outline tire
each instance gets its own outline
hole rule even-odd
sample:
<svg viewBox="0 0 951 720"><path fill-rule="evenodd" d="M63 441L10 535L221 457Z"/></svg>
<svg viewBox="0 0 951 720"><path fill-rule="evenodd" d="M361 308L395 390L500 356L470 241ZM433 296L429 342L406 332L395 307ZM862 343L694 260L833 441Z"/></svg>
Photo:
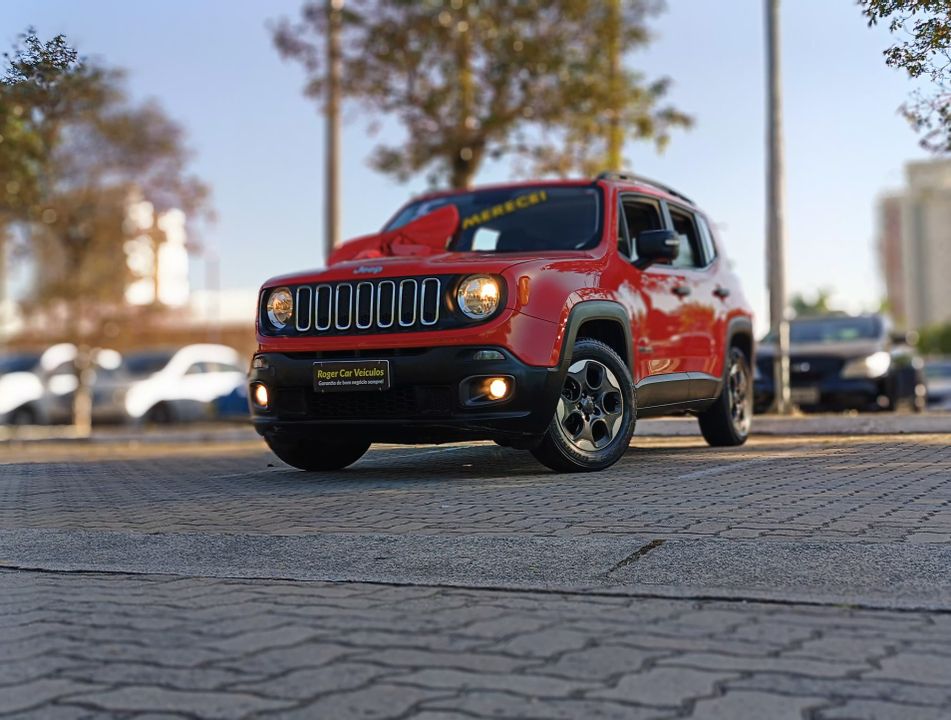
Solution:
<svg viewBox="0 0 951 720"><path fill-rule="evenodd" d="M170 406L166 403L160 402L148 410L144 417L145 423L151 425L170 425L176 422L175 414Z"/></svg>
<svg viewBox="0 0 951 720"><path fill-rule="evenodd" d="M749 436L753 412L752 374L748 360L742 350L737 347L731 347L723 387L720 394L712 406L698 416L701 432L708 445L716 447L728 447L743 445Z"/></svg>
<svg viewBox="0 0 951 720"><path fill-rule="evenodd" d="M26 405L18 408L10 414L9 423L11 425L17 426L34 425L38 424L38 418L36 412L30 406Z"/></svg>
<svg viewBox="0 0 951 720"><path fill-rule="evenodd" d="M582 338L575 343L568 372L553 418L542 440L531 452L538 461L556 472L581 472L602 470L616 463L628 449L636 420L636 409L634 387L628 368L615 351L600 341Z"/></svg>
<svg viewBox="0 0 951 720"><path fill-rule="evenodd" d="M265 435L265 441L277 457L289 465L308 472L322 472L342 469L352 464L365 454L372 443L366 441L357 441L339 438L331 440L301 437L293 438L277 438Z"/></svg>

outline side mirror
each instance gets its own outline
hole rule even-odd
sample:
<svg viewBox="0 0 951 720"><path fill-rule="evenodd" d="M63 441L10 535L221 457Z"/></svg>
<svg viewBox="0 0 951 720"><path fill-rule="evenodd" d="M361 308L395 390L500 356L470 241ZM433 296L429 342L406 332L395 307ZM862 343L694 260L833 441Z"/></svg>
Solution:
<svg viewBox="0 0 951 720"><path fill-rule="evenodd" d="M665 229L643 231L636 237L636 249L638 258L634 265L643 270L655 262L664 261L672 262L678 257L680 246L680 239L673 230Z"/></svg>

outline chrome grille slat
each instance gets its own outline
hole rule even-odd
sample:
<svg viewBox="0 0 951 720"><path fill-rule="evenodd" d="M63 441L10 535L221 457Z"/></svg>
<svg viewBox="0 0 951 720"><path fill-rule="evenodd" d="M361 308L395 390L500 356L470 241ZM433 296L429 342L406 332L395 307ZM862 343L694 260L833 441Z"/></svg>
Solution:
<svg viewBox="0 0 951 720"><path fill-rule="evenodd" d="M334 302L334 312L333 316L334 322L334 327L338 330L345 330L350 328L353 323L353 285L349 283L341 283L336 286ZM340 296L345 288L347 292L347 323L342 325L340 319Z"/></svg>
<svg viewBox="0 0 951 720"><path fill-rule="evenodd" d="M373 284L369 282L361 282L357 284L355 292L354 315L355 324L357 329L367 329L373 326L373 305L374 291ZM361 324L360 320L361 314L361 288L369 288L369 292L367 314L368 320L366 324Z"/></svg>
<svg viewBox="0 0 951 720"><path fill-rule="evenodd" d="M422 325L427 326L435 325L439 319L441 282L436 278L425 278L421 284L421 297L419 302L420 314L420 321ZM435 302L434 307L433 316L431 320L427 320L426 314L427 306L427 288L431 288L431 292L435 293L434 298Z"/></svg>
<svg viewBox="0 0 951 720"><path fill-rule="evenodd" d="M378 283L377 288L377 327L381 329L391 328L394 323L396 308L396 283L391 280L383 280ZM382 320L381 311L383 305L382 301L383 289L384 285L390 287L390 319L388 323L384 324Z"/></svg>
<svg viewBox="0 0 951 720"><path fill-rule="evenodd" d="M305 286L297 288L295 295L295 308L300 309L304 307L301 301L302 292L306 291L308 298L307 305L308 311L304 316L306 320L306 325L301 325L302 313L295 311L295 327L298 332L305 332L310 329L313 315L313 292L312 288Z"/></svg>
<svg viewBox="0 0 951 720"><path fill-rule="evenodd" d="M314 326L317 331L321 332L329 330L333 323L333 288L329 285L323 284L317 286L315 290L315 300L314 304L315 322ZM321 323L321 293L326 290L326 323Z"/></svg>
<svg viewBox="0 0 951 720"><path fill-rule="evenodd" d="M403 279L399 285L399 299L397 316L400 327L410 327L415 324L417 316L417 310L419 291L418 282L414 279ZM411 305L412 309L412 317L408 322L404 322L403 317L404 296L405 298L404 286L408 287L412 283L413 293L413 297Z"/></svg>
<svg viewBox="0 0 951 720"><path fill-rule="evenodd" d="M443 294L443 279L439 277L425 277L333 282L296 288L295 302L305 311L309 305L309 312L295 320L295 329L300 333L312 334L375 331L391 331L430 328L438 324L442 316Z"/></svg>

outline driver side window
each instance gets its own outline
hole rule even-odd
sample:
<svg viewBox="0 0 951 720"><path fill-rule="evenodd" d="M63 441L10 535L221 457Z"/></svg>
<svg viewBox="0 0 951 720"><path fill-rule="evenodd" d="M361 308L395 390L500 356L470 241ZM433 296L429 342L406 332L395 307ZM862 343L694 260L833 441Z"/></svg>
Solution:
<svg viewBox="0 0 951 720"><path fill-rule="evenodd" d="M663 228L659 205L655 202L644 198L630 197L622 197L622 203L623 211L629 234L630 242L630 251L629 256L632 261L637 260L636 239L639 234L647 230L657 230Z"/></svg>

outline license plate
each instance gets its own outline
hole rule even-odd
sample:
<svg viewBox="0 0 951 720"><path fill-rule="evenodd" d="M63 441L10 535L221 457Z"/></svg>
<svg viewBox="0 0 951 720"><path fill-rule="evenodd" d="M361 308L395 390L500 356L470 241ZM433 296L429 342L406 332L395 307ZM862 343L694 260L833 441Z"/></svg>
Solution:
<svg viewBox="0 0 951 720"><path fill-rule="evenodd" d="M316 392L382 391L389 389L391 380L389 360L360 360L356 361L325 361L315 362L313 368L313 385Z"/></svg>
<svg viewBox="0 0 951 720"><path fill-rule="evenodd" d="M791 387L791 402L798 405L817 405L820 401L820 392L818 387L810 386L812 387Z"/></svg>

